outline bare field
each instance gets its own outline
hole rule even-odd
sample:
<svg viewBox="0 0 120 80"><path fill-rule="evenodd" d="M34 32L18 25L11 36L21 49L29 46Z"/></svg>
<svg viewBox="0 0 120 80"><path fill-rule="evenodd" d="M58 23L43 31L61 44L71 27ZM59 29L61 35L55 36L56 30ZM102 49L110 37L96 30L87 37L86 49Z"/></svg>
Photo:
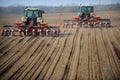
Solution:
<svg viewBox="0 0 120 80"><path fill-rule="evenodd" d="M58 24L63 23L63 20L68 19L73 19L71 18L75 15L77 15L77 13L58 13L54 14L43 14L43 17L46 22L48 22L49 25L60 25ZM100 12L95 12L97 16L98 15L102 17L100 18L110 18L113 26L115 27L116 26L120 26L120 11L104 11ZM0 26L2 26L6 24L14 25L12 24L16 21L21 21L21 16L23 15L16 15L12 14L14 15L10 14L12 15L0 15Z"/></svg>
<svg viewBox="0 0 120 80"><path fill-rule="evenodd" d="M75 28L61 29L61 35L58 37L22 37L16 36L10 37L12 36L6 37L0 36L0 80L49 80L47 79L54 80L120 80L120 31L120 27L116 27L116 26L120 26L119 19L120 21L120 16L119 11L109 11L110 17L114 26L113 28L81 28L79 29ZM71 19L73 15L76 15L76 13L65 13L63 14L44 14L43 16L47 22L51 25L59 25L65 19ZM0 25L7 24L11 24L11 25L16 21L20 21L20 19L21 15L0 15ZM108 13L108 12L95 12L99 15L101 15L104 13L103 17L107 18L107 17L105 13Z"/></svg>
<svg viewBox="0 0 120 80"><path fill-rule="evenodd" d="M74 79L81 80L119 80L120 78L120 34L120 28L106 28L100 29L98 28L94 29L86 28L82 28L78 30L74 28L75 29L67 29L62 30L62 34L61 36L56 38L57 37L0 37L0 79L3 80L36 80L42 80L40 79L49 80L47 79L56 80L62 80L60 79L67 80L76 80Z"/></svg>

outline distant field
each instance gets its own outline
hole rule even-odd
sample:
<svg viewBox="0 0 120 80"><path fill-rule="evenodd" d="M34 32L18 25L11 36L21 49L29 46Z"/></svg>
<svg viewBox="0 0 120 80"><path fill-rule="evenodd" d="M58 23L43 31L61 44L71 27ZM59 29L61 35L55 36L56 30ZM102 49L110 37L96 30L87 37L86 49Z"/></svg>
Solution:
<svg viewBox="0 0 120 80"><path fill-rule="evenodd" d="M73 19L71 18L75 15L77 15L77 13L65 13L59 14L61 13L57 13L55 14L43 14L43 17L46 22L48 22L49 25L57 25L61 23L61 21L62 23L64 19ZM108 18L109 17L111 19L112 25L117 26L119 26L120 24L120 11L104 11L102 12L95 12L96 14L101 16L103 18ZM12 24L16 21L20 21L21 19L21 15L14 15L10 14L12 15L0 15L0 26L4 26L3 25L7 24L14 25Z"/></svg>

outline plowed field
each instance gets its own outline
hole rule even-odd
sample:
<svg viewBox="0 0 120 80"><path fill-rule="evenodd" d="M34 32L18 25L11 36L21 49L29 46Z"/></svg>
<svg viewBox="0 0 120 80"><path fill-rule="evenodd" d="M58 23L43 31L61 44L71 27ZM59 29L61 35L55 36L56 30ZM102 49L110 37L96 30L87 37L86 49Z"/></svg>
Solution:
<svg viewBox="0 0 120 80"><path fill-rule="evenodd" d="M0 80L35 80L35 79L39 80L43 79L45 80L49 79L54 80L61 80L59 79L68 80L76 80L74 79L81 80L119 80L120 78L120 28L118 27L116 28L101 28L103 29L98 28L94 29L95 28L85 28L75 29L77 28L71 29L64 29L61 31L61 35L58 37L17 37L19 36L11 37L4 37L0 36Z"/></svg>

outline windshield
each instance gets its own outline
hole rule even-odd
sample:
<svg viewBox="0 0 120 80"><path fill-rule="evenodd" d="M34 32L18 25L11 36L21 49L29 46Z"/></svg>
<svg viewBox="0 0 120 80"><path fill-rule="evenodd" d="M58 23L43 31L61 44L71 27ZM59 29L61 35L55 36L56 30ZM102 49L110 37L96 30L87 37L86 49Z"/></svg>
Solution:
<svg viewBox="0 0 120 80"><path fill-rule="evenodd" d="M81 10L81 12L85 13L89 13L92 12L92 7L82 7Z"/></svg>
<svg viewBox="0 0 120 80"><path fill-rule="evenodd" d="M35 18L38 17L38 11L34 11L31 10L27 11L27 16L31 18Z"/></svg>

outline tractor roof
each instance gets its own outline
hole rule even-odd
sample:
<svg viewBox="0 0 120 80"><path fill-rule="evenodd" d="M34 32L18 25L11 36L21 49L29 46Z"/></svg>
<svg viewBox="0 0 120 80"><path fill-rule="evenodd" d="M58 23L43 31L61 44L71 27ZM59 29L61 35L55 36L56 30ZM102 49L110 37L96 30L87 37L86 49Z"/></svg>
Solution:
<svg viewBox="0 0 120 80"><path fill-rule="evenodd" d="M84 7L94 7L92 6L81 6Z"/></svg>
<svg viewBox="0 0 120 80"><path fill-rule="evenodd" d="M37 8L26 8L26 10L37 10L37 11L41 9Z"/></svg>

